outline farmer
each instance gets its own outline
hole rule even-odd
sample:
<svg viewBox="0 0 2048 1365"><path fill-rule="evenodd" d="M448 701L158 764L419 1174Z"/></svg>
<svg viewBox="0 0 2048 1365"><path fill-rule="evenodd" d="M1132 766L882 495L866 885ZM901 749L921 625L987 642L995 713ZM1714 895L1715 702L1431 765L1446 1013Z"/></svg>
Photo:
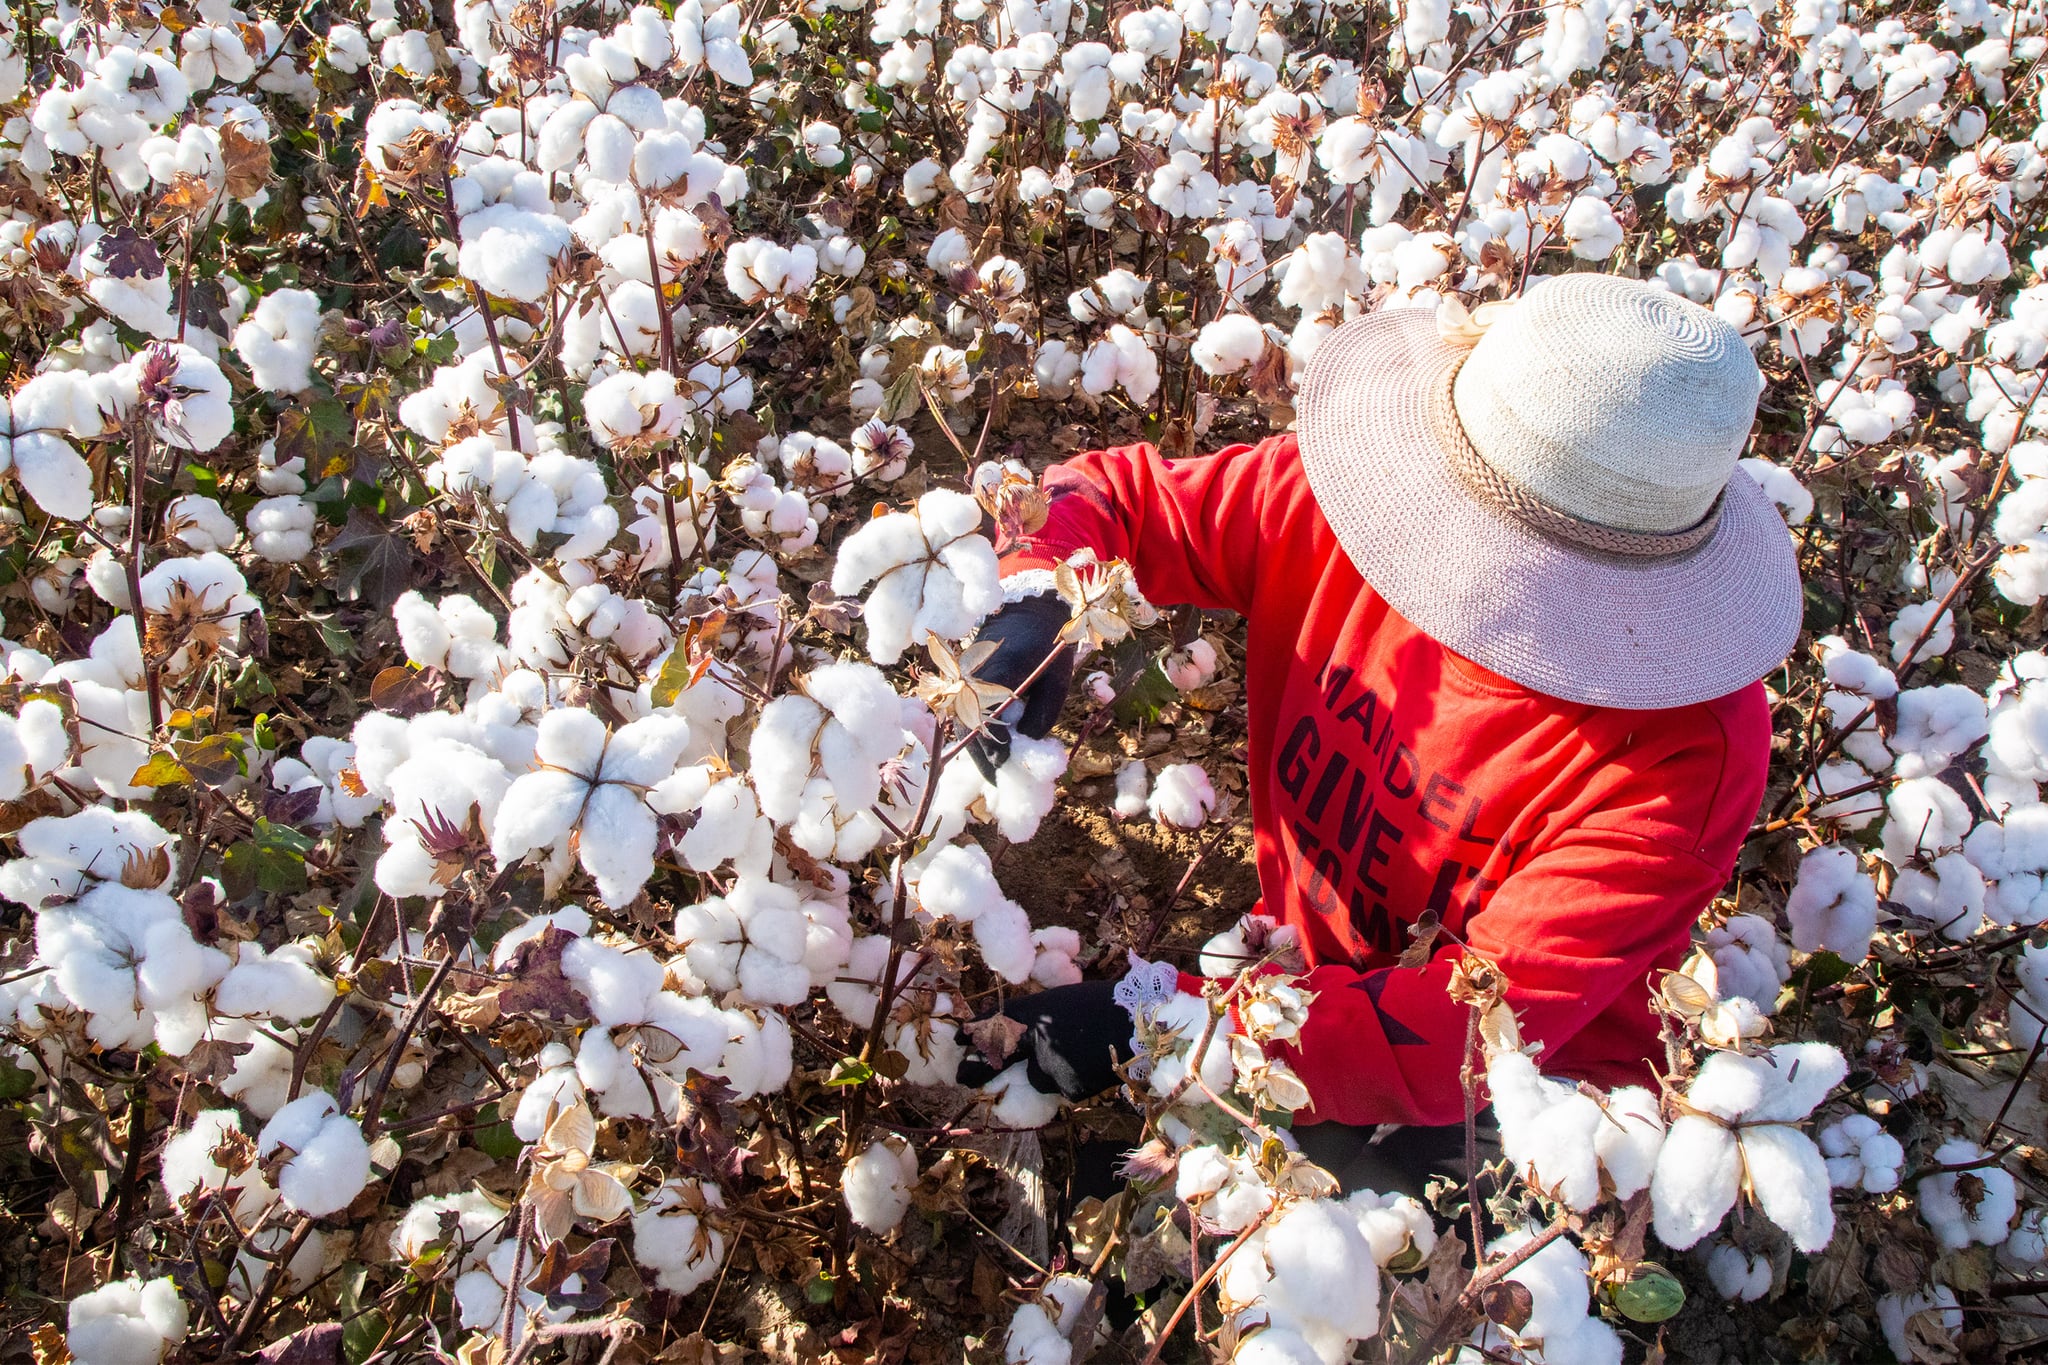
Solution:
<svg viewBox="0 0 2048 1365"><path fill-rule="evenodd" d="M1041 531L1005 550L1007 600L981 633L1001 643L982 675L1015 687L1047 656L1068 613L1047 572L1077 550L1127 561L1152 602L1230 609L1246 618L1250 790L1264 912L1299 930L1316 999L1291 1060L1314 1102L1294 1129L1304 1148L1351 1183L1410 1189L1462 1141L1465 1011L1445 991L1461 942L1496 963L1546 1073L1609 1085L1646 1082L1660 1043L1649 1001L1657 971L1679 966L1698 914L1724 885L1763 794L1772 724L1761 678L1783 662L1799 629L1802 597L1791 541L1776 509L1738 467L1763 381L1740 334L1716 315L1660 288L1582 273L1543 283L1480 326L1418 310L1380 311L1336 329L1318 350L1300 391L1297 431L1174 462L1145 445L1084 454L1046 472L1051 512ZM1113 1085L1112 1056L1128 1057L1131 1020L1097 981L1017 1000L1034 1084L1080 1099ZM1018 728L1043 736L1070 687L1071 659L1024 693ZM1417 920L1432 913L1446 930L1425 966L1395 966Z"/></svg>

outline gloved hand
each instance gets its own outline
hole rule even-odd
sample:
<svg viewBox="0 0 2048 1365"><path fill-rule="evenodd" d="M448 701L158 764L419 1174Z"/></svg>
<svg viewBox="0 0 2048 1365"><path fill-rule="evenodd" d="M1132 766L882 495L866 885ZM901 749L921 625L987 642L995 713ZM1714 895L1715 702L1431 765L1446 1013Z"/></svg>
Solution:
<svg viewBox="0 0 2048 1365"><path fill-rule="evenodd" d="M1044 738L1059 717L1072 683L1076 651L1061 641L1059 633L1070 618L1068 606L1055 592L1030 595L1000 608L984 622L974 639L995 642L997 647L975 674L984 681L1016 690L1036 672L1038 677L989 722L969 745L969 752L984 776L991 782L1010 752L1011 727L1031 738ZM1040 664L1057 651L1057 656L1040 671Z"/></svg>
<svg viewBox="0 0 2048 1365"><path fill-rule="evenodd" d="M978 1031L984 1041L1001 1034L977 1024L962 1029L961 1041L969 1050L957 1073L958 1084L979 1087L1019 1060L1026 1062L1026 1078L1038 1092L1078 1101L1102 1092L1118 1082L1114 1065L1131 1061L1131 1015L1113 998L1114 982L1092 980L1050 989L1011 1001L1001 1014L1023 1029L998 1066L985 1056L967 1029Z"/></svg>

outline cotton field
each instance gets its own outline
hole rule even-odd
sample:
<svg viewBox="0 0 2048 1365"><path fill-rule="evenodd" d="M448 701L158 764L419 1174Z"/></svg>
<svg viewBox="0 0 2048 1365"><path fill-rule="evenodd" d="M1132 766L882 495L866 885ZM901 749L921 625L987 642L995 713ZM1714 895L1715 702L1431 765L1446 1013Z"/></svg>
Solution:
<svg viewBox="0 0 2048 1365"><path fill-rule="evenodd" d="M0 34L0 1109L0 1356L45 1364L448 1361L1505 1362L2037 1359L2048 1341L2048 803L2048 236L2048 13L1992 0L1465 0L952 0L131 1L9 4ZM985 749L1012 691L982 679L977 628L1017 590L998 553L1046 519L1040 471L1075 451L1143 442L1186 456L1286 429L1301 375L1334 328L1378 310L1427 309L1447 331L1569 272L1628 275L1701 304L1741 331L1769 383L1744 469L1782 513L1806 582L1805 632L1769 688L1775 735L1766 803L1682 970L1645 983L1664 1024L1656 1085L1601 1087L1548 1075L1492 965L1416 922L1404 963L1447 954L1470 1027L1457 1087L1500 1124L1499 1153L1421 1196L1340 1186L1294 1149L1310 1101L1291 1050L1316 1005L1293 929L1254 912L1240 624L1147 601L1127 564L1079 559L1050 574L1079 681L1052 735ZM1125 977L1136 1051L1105 1098L1075 1106L1046 1092L998 1006L1085 978ZM1077 1143L1107 1134L1132 1151L1114 1197L1065 1198Z"/></svg>

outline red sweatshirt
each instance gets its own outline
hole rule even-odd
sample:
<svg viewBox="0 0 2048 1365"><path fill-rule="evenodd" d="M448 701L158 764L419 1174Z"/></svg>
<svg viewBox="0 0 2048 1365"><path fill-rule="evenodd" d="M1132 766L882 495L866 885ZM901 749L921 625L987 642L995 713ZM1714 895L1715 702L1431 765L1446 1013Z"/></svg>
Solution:
<svg viewBox="0 0 2048 1365"><path fill-rule="evenodd" d="M1293 1062L1314 1100L1307 1122L1445 1124L1459 1121L1466 1014L1445 992L1458 949L1449 936L1424 968L1392 967L1425 910L1504 970L1526 1039L1542 1041L1544 1071L1609 1084L1643 1082L1660 1047L1648 1001L1655 971L1680 965L1695 918L1724 884L1764 792L1771 726L1761 684L1691 707L1646 711L1599 708L1543 696L1481 668L1419 632L1364 583L1318 509L1291 434L1170 463L1146 445L1081 455L1045 474L1051 513L1043 530L1005 554L1005 572L1052 565L1081 548L1129 562L1150 601L1234 610L1248 620L1249 781L1264 912L1300 929L1317 995Z"/></svg>

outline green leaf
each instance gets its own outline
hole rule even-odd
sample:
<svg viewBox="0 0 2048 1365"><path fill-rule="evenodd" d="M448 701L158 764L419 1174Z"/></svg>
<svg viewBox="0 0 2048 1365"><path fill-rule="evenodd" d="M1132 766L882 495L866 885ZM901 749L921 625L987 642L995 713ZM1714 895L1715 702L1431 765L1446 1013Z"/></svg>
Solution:
<svg viewBox="0 0 2048 1365"><path fill-rule="evenodd" d="M222 881L231 898L239 901L256 892L289 893L306 888L305 854L315 845L310 835L259 817L250 838L231 845L222 860Z"/></svg>
<svg viewBox="0 0 2048 1365"><path fill-rule="evenodd" d="M876 1074L875 1068L855 1057L845 1057L836 1063L830 1075L823 1084L828 1087L845 1087L861 1085L873 1079Z"/></svg>
<svg viewBox="0 0 2048 1365"><path fill-rule="evenodd" d="M389 1332L389 1323L383 1311L372 1309L348 1320L343 1324L342 1353L346 1365L362 1365L374 1352Z"/></svg>
<svg viewBox="0 0 2048 1365"><path fill-rule="evenodd" d="M174 741L177 761L190 776L210 787L218 788L244 775L247 770L241 756L247 742L238 733L219 733L198 741Z"/></svg>
<svg viewBox="0 0 2048 1365"><path fill-rule="evenodd" d="M1117 720L1126 725L1151 723L1163 708L1177 700L1179 694L1159 666L1156 657L1147 660L1144 668L1118 698L1114 710Z"/></svg>
<svg viewBox="0 0 2048 1365"><path fill-rule="evenodd" d="M23 1099L34 1091L36 1084L36 1074L17 1065L0 1055L0 1102Z"/></svg>
<svg viewBox="0 0 2048 1365"><path fill-rule="evenodd" d="M692 666L685 649L677 648L672 650L659 671L651 689L651 703L657 709L672 706L689 684Z"/></svg>
<svg viewBox="0 0 2048 1365"><path fill-rule="evenodd" d="M477 1148L495 1159L508 1160L515 1158L524 1150L524 1144L514 1132L510 1123L499 1117L499 1106L494 1103L485 1106L478 1112L478 1125L473 1132L472 1139Z"/></svg>
<svg viewBox="0 0 2048 1365"><path fill-rule="evenodd" d="M815 1306L823 1306L831 1303L835 1297L836 1283L834 1277L826 1273L821 1273L804 1284L804 1292L807 1302Z"/></svg>
<svg viewBox="0 0 2048 1365"><path fill-rule="evenodd" d="M170 753L155 753L130 777L128 785L136 787L162 787L189 783L192 779L192 773Z"/></svg>
<svg viewBox="0 0 2048 1365"><path fill-rule="evenodd" d="M219 490L219 479L217 474L207 466L194 462L183 465L183 471L191 479L195 492L210 497L217 497Z"/></svg>

